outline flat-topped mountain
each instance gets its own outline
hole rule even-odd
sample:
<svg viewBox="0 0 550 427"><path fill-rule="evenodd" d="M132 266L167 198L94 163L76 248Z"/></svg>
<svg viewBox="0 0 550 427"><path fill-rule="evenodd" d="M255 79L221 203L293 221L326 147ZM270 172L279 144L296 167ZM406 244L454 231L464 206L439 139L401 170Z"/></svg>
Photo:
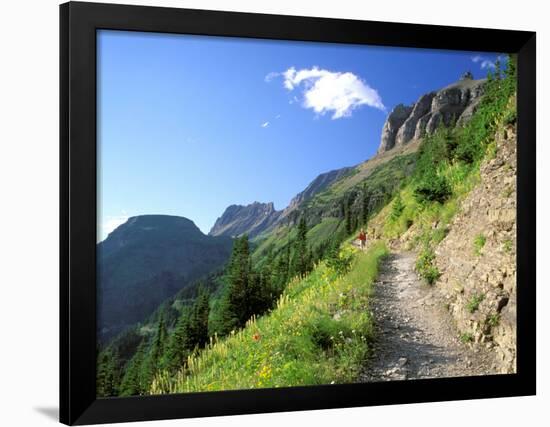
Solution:
<svg viewBox="0 0 550 427"><path fill-rule="evenodd" d="M163 215L144 215L129 218L127 222L115 229L107 238L97 246L98 264L98 330L102 336L108 336L118 332L127 326L143 320L163 301L197 279L224 265L231 253L232 241L229 237L217 237L204 235L192 221L183 217Z"/></svg>
<svg viewBox="0 0 550 427"><path fill-rule="evenodd" d="M472 116L482 96L486 79L473 80L470 73L466 73L460 80L438 91L434 91L423 95L414 104L407 106L400 104L395 107L389 115L383 127L378 155L396 147L402 146L420 138L425 134L432 134L441 123L448 125L454 122L460 124L468 120Z"/></svg>

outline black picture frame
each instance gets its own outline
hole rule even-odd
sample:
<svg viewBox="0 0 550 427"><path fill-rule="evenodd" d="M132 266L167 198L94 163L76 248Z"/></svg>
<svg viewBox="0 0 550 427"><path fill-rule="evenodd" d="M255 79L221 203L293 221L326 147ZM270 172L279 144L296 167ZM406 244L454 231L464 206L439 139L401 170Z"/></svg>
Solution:
<svg viewBox="0 0 550 427"><path fill-rule="evenodd" d="M70 425L299 410L531 395L536 393L535 326L535 178L536 33L532 32L332 19L93 3L71 2L60 5L60 422ZM517 281L517 373L503 375L269 389L232 391L121 398L96 398L96 56L96 31L100 29L243 37L456 50L516 53L518 58Z"/></svg>

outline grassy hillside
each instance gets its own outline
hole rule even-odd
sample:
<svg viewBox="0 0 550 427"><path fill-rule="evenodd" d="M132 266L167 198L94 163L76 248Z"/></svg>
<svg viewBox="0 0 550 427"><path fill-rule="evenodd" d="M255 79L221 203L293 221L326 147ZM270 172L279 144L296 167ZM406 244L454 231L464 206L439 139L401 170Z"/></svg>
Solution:
<svg viewBox="0 0 550 427"><path fill-rule="evenodd" d="M149 333L141 340L131 335L123 341L125 347L138 348L130 361L124 354L102 352L99 372L106 372L101 382L105 395L161 393L301 385L354 381L368 351L372 324L368 309L368 301L380 258L386 253L386 246L413 249L418 253L416 268L428 283L434 284L440 276L435 259L435 248L445 238L462 201L480 180L480 163L495 155L494 134L504 125L515 122L515 69L512 61L504 73L499 71L488 80L484 97L470 121L462 126L441 127L423 140L384 154L362 164L295 209L282 224L249 242L246 237L236 240L230 262L207 288L211 292L202 308L192 301L197 295L183 295L150 318ZM367 253L355 252L349 244L359 228L367 226L371 247ZM204 345L209 336L214 336L208 345ZM117 374L122 379L121 386L116 380Z"/></svg>
<svg viewBox="0 0 550 427"><path fill-rule="evenodd" d="M370 160L358 166L324 190L302 204L290 214L287 221L257 237L253 241L255 247L252 258L255 263L261 266L267 259L279 257L284 249L296 239L296 228L294 224L298 218L306 218L308 228L307 237L310 250L315 261L323 258L327 249L332 245L340 242L353 231L363 225L385 205L408 177L414 172L417 144L405 151L401 150L385 153L382 159Z"/></svg>
<svg viewBox="0 0 550 427"><path fill-rule="evenodd" d="M360 368L369 350L369 339L372 333L372 321L368 309L369 298L378 269L378 263L386 253L385 245L379 241L364 254L346 245L340 254L341 262L351 262L349 272L339 276L337 266L322 261L305 279L295 279L289 284L272 312L263 317L249 320L245 328L224 339L212 341L206 349L188 359L187 365L174 376L165 372L158 375L151 388L151 394L164 393L277 387L352 382L357 376Z"/></svg>

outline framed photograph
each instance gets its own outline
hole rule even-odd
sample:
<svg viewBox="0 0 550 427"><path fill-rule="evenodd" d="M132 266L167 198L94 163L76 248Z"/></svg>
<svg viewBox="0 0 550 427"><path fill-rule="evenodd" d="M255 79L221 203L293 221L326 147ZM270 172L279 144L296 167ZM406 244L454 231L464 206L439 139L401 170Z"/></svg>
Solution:
<svg viewBox="0 0 550 427"><path fill-rule="evenodd" d="M70 425L528 395L535 392L535 33L530 32L73 2L60 5L60 153L61 157L60 352L60 419Z"/></svg>

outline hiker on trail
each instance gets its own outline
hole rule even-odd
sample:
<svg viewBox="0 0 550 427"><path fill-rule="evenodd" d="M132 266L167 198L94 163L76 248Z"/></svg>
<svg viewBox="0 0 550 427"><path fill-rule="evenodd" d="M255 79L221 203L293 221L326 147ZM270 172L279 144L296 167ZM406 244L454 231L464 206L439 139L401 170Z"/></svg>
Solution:
<svg viewBox="0 0 550 427"><path fill-rule="evenodd" d="M360 241L360 246L363 251L365 249L366 239L366 234L363 228L362 227L358 236L358 240Z"/></svg>

